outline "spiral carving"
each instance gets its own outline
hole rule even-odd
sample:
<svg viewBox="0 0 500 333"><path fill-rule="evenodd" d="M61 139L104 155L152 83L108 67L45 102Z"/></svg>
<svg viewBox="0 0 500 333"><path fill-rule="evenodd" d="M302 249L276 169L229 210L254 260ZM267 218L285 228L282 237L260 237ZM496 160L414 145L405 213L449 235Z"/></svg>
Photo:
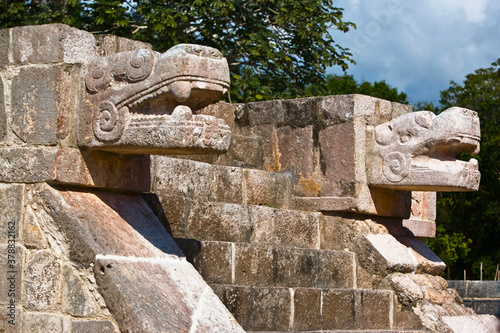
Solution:
<svg viewBox="0 0 500 333"><path fill-rule="evenodd" d="M87 89L91 92L97 92L101 90L105 90L109 85L111 81L111 75L107 60L101 57L96 59L89 67L88 73L85 79Z"/></svg>
<svg viewBox="0 0 500 333"><path fill-rule="evenodd" d="M95 137L100 141L108 142L117 140L121 137L123 130L123 118L120 113L116 108L114 104L108 101L102 101L98 106L93 119L93 128Z"/></svg>
<svg viewBox="0 0 500 333"><path fill-rule="evenodd" d="M394 182L399 182L408 176L410 169L410 158L405 157L402 153L398 152L391 152L384 157L382 169L384 174L389 181Z"/></svg>

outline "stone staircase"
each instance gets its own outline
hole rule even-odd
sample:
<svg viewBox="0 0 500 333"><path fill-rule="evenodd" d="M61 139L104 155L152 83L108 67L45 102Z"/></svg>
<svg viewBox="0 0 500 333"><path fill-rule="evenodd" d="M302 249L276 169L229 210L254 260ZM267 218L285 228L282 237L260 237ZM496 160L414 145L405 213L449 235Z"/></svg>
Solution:
<svg viewBox="0 0 500 333"><path fill-rule="evenodd" d="M362 332L400 332L399 328L421 328L413 321L402 323L397 313L394 291L388 290L374 290L365 282L358 286L360 268L355 252L337 247L340 243L330 244L332 229L326 221L327 217L318 212L292 209L292 181L291 174L216 165L182 159L162 158L156 161L155 167L161 170L157 175L155 192L159 197L150 196L148 200L150 205L167 227L182 250L244 329L251 332L303 332L356 330Z"/></svg>

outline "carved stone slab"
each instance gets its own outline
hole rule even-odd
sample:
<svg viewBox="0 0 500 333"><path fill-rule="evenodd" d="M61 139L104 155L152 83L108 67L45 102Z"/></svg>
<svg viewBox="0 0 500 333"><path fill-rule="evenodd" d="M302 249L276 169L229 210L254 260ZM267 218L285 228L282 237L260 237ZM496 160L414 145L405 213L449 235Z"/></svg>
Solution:
<svg viewBox="0 0 500 333"><path fill-rule="evenodd" d="M97 58L88 65L85 78L86 96L86 110L80 113L78 130L79 134L78 142L80 146L123 153L190 153L223 152L228 149L231 134L230 129L223 120L210 116L193 114L193 112L219 100L229 87L229 70L226 60L218 50L198 45L180 44L162 54L146 49L124 52Z"/></svg>
<svg viewBox="0 0 500 333"><path fill-rule="evenodd" d="M436 191L473 191L478 189L480 178L477 160L471 159L467 162L455 158L462 153L477 154L479 150L480 134L479 119L476 112L458 107L453 107L443 112L437 116L429 111L422 111L406 114L381 125L376 126L369 134L372 140L367 143L372 146L367 150L367 173L369 186L389 188L400 190Z"/></svg>

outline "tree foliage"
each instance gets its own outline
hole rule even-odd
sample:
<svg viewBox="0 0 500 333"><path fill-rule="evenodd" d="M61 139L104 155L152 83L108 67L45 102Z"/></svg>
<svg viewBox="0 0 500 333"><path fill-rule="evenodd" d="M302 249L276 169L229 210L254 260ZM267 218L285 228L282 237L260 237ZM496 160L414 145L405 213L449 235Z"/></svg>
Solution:
<svg viewBox="0 0 500 333"><path fill-rule="evenodd" d="M392 87L383 80L372 83L364 81L360 83L357 82L352 75L331 75L330 73L323 84L309 85L306 90L306 95L311 96L320 96L346 94L363 94L399 103L408 104L407 95L403 92L398 92L397 88Z"/></svg>
<svg viewBox="0 0 500 333"><path fill-rule="evenodd" d="M343 10L334 6L333 0L255 0L251 1L237 0L193 0L181 1L151 0L125 1L103 0L16 0L0 3L0 28L31 24L62 23L96 33L110 33L151 43L156 51L162 52L179 43L195 43L219 48L228 60L232 78L231 98L237 101L249 101L278 98L292 98L303 95L307 85L323 83L326 68L337 65L345 69L353 62L349 51L335 43L332 33L336 31L347 32L355 24L343 21Z"/></svg>
<svg viewBox="0 0 500 333"><path fill-rule="evenodd" d="M438 200L438 212L437 221L442 227L441 234L453 235L458 234L472 240L471 249L461 260L446 262L450 266L452 278L463 278L463 269L467 269L468 276L472 278L479 278L479 265L483 262L483 278L493 279L497 263L500 262L500 129L500 58L491 67L477 70L473 73L467 75L462 85L452 81L449 88L441 92L441 104L443 109L453 106L459 106L477 111L481 122L481 151L477 157L481 174L481 184L478 192L446 193L440 193ZM433 249L441 256L446 256L441 252L438 244L434 243ZM471 156L461 156L468 161Z"/></svg>

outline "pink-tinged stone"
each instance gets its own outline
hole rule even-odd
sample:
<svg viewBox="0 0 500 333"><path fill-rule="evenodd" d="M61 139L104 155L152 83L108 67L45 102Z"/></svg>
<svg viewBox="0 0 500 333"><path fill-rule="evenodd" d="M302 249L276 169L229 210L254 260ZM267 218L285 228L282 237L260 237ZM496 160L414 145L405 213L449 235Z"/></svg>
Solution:
<svg viewBox="0 0 500 333"><path fill-rule="evenodd" d="M313 159L313 127L309 126L302 128L294 128L287 126L276 129L277 131L279 158L280 170L288 170L297 172L298 175L306 178L311 175L314 170Z"/></svg>

